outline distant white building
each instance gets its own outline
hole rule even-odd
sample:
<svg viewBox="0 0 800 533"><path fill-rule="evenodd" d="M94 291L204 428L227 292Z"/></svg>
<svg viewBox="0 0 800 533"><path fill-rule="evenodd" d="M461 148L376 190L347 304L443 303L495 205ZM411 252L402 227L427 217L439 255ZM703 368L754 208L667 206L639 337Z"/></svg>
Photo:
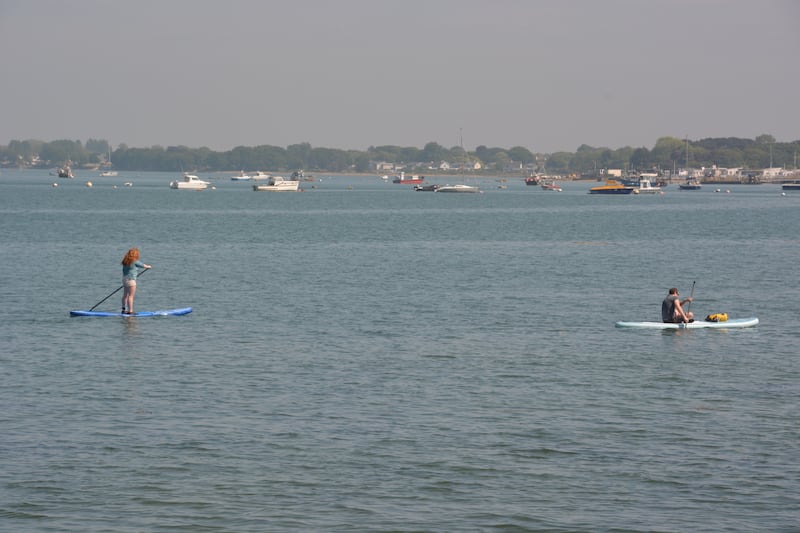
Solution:
<svg viewBox="0 0 800 533"><path fill-rule="evenodd" d="M733 168L718 167L715 165L708 169L704 169L704 173L705 177L723 179L737 178L741 177L741 167Z"/></svg>
<svg viewBox="0 0 800 533"><path fill-rule="evenodd" d="M772 167L763 169L761 173L762 179L768 180L784 176L786 173L784 169L780 167Z"/></svg>

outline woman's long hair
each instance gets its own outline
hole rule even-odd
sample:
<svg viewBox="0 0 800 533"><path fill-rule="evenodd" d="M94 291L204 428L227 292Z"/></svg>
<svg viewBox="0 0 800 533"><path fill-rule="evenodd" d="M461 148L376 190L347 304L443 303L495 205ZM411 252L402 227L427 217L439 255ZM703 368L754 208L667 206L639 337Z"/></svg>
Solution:
<svg viewBox="0 0 800 533"><path fill-rule="evenodd" d="M138 248L132 248L127 251L121 263L122 265L129 266L131 265L139 259L139 252Z"/></svg>

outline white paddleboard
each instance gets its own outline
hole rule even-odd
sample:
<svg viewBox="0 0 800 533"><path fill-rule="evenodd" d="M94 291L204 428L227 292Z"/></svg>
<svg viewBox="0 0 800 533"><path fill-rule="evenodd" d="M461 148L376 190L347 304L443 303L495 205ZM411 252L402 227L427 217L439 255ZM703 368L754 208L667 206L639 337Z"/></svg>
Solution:
<svg viewBox="0 0 800 533"><path fill-rule="evenodd" d="M628 322L622 321L616 322L615 327L626 328L663 329L690 329L713 328L725 329L730 328L742 328L756 326L760 320L756 317L749 317L751 318L733 319L722 322L696 321L689 323L674 323L652 322Z"/></svg>

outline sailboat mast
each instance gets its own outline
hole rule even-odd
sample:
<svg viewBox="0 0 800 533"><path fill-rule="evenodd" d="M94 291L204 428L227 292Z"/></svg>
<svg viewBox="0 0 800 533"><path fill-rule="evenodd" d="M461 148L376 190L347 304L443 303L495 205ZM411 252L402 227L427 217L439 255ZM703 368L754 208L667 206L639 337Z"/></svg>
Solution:
<svg viewBox="0 0 800 533"><path fill-rule="evenodd" d="M463 135L462 128L459 128L460 142L460 146L464 155L462 157L464 158L462 162L462 180L463 180L467 162L466 153L464 150L463 145Z"/></svg>
<svg viewBox="0 0 800 533"><path fill-rule="evenodd" d="M685 161L686 171L686 176L688 180L690 178L689 167L689 145L688 134L686 137L686 149L685 147L686 153Z"/></svg>
<svg viewBox="0 0 800 533"><path fill-rule="evenodd" d="M774 167L773 166L773 143L770 143L770 168Z"/></svg>

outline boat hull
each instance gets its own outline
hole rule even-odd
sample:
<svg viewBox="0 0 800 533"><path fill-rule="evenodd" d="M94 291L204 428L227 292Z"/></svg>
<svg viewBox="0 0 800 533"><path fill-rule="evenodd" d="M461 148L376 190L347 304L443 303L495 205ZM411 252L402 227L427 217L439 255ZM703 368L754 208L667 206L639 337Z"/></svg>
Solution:
<svg viewBox="0 0 800 533"><path fill-rule="evenodd" d="M440 187L435 190L435 192L440 193L477 193L481 190L477 187L466 185L446 185Z"/></svg>
<svg viewBox="0 0 800 533"><path fill-rule="evenodd" d="M298 191L299 185L299 181L285 181L280 183L274 184L253 185L253 191L280 192L294 192Z"/></svg>
<svg viewBox="0 0 800 533"><path fill-rule="evenodd" d="M622 188L617 188L590 190L589 193L592 194L621 195L632 194L635 188L624 187Z"/></svg>
<svg viewBox="0 0 800 533"><path fill-rule="evenodd" d="M418 185L423 183L426 177L418 175L414 175L406 176L404 172L401 172L399 176L397 176L392 179L392 183L397 184L403 184Z"/></svg>
<svg viewBox="0 0 800 533"><path fill-rule="evenodd" d="M679 184L679 190L700 190L702 187L700 181L694 178L689 178L685 183Z"/></svg>
<svg viewBox="0 0 800 533"><path fill-rule="evenodd" d="M198 184L189 184L181 182L173 182L169 185L171 189L182 190L204 190L208 188L207 184L200 185Z"/></svg>

